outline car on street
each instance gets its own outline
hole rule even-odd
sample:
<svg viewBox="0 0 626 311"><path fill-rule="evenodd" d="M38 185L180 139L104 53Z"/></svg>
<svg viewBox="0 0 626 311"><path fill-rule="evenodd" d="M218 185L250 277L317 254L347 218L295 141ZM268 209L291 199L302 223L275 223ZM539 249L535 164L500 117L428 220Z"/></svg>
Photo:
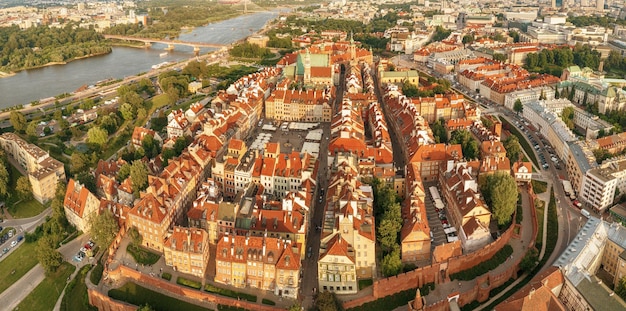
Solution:
<svg viewBox="0 0 626 311"><path fill-rule="evenodd" d="M24 237L22 235L18 236L17 241L17 242L21 242L22 241Z"/></svg>
<svg viewBox="0 0 626 311"><path fill-rule="evenodd" d="M11 248L15 247L17 245L17 241L12 241L10 245Z"/></svg>

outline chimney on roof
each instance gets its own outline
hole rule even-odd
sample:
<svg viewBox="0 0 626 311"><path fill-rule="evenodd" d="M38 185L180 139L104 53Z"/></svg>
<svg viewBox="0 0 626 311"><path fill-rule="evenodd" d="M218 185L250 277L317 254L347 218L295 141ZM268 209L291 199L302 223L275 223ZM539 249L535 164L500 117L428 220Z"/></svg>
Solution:
<svg viewBox="0 0 626 311"><path fill-rule="evenodd" d="M234 243L231 243L231 256L234 256Z"/></svg>

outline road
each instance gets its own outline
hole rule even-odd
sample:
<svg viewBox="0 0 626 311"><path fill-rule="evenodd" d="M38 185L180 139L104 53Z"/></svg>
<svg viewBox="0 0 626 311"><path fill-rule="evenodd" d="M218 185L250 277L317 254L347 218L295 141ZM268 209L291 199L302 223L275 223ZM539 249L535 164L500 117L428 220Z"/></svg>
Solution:
<svg viewBox="0 0 626 311"><path fill-rule="evenodd" d="M321 230L316 229L317 226L321 226L323 222L326 193L330 174L330 169L327 156L328 152L328 145L330 141L330 123L322 123L321 127L324 131L321 142L319 156L318 180L317 191L314 197L314 202L309 224L305 257L308 253L308 249L311 248L311 257L302 259L302 264L303 276L300 287L301 292L300 296L304 309L307 310L313 306L313 290L317 288L318 284L318 268L317 263L319 255L320 242L321 238ZM343 96L341 95L336 98L334 113L341 102ZM340 82L336 94L343 94L343 86ZM345 74L342 70L340 81L344 81ZM324 196L321 192L323 188Z"/></svg>
<svg viewBox="0 0 626 311"><path fill-rule="evenodd" d="M45 277L45 271L41 265L37 264L34 268L29 271L20 279L0 294L0 300L3 310L12 310L40 283ZM58 249L65 260L77 266L77 269L90 262L89 259L78 262L71 261L73 257L88 240L87 235L83 235L62 246ZM37 226L42 223L51 212L51 208L47 208L44 212L37 216L26 219L9 220L4 223L5 227L9 227L19 228L30 232L34 231ZM11 249L11 252L18 247L19 247L25 242L20 242L17 247ZM16 234L13 238L5 243L9 243L20 234ZM5 258L11 253L6 253L0 260Z"/></svg>

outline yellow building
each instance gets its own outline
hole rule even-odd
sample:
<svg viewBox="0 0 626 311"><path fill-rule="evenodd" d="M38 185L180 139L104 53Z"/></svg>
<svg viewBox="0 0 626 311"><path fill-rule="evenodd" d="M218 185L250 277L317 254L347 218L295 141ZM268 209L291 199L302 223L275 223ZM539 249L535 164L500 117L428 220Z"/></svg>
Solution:
<svg viewBox="0 0 626 311"><path fill-rule="evenodd" d="M320 257L318 261L318 275L319 291L329 291L338 294L356 294L358 289L358 284L356 276L356 266L354 250L346 240L342 239L341 234L336 234L327 242L320 245Z"/></svg>
<svg viewBox="0 0 626 311"><path fill-rule="evenodd" d="M193 275L199 277L204 277L205 272L209 258L209 249L208 236L207 232L201 229L191 228L184 228L176 226L173 231L172 235L164 240L164 252L166 264L175 268L176 271Z"/></svg>
<svg viewBox="0 0 626 311"><path fill-rule="evenodd" d="M250 287L273 291L276 295L296 298L299 286L300 259L298 246L287 240L262 236L232 236L225 234L218 240L216 254L216 273L214 281L220 283L231 285L237 287Z"/></svg>
<svg viewBox="0 0 626 311"><path fill-rule="evenodd" d="M96 214L100 205L100 200L85 187L77 181L70 179L67 186L63 205L67 220L71 224L75 226L77 230L85 232L89 231L89 219Z"/></svg>
<svg viewBox="0 0 626 311"><path fill-rule="evenodd" d="M304 91L288 90L276 90L266 99L265 106L265 117L269 119L287 121L316 122L330 122L331 118L332 108L330 102L332 101L331 92L328 88L327 90L308 90Z"/></svg>
<svg viewBox="0 0 626 311"><path fill-rule="evenodd" d="M65 173L63 163L49 156L47 152L35 145L27 143L14 133L5 133L0 136L0 144L7 154L27 172L32 189L33 197L42 204L54 198L58 181L65 181Z"/></svg>

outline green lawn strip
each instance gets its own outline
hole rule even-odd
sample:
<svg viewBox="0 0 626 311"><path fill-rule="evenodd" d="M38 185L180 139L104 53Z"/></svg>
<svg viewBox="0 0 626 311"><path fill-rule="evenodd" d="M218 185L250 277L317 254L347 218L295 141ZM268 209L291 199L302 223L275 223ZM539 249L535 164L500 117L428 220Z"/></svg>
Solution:
<svg viewBox="0 0 626 311"><path fill-rule="evenodd" d="M461 271L450 275L450 279L452 280L456 279L461 280L472 280L479 276L483 275L496 268L507 260L507 258L513 253L513 249L508 243L494 255L494 256L487 260L482 262L477 265L466 270Z"/></svg>
<svg viewBox="0 0 626 311"><path fill-rule="evenodd" d="M541 168L540 167L537 160L532 147L531 147L526 139L526 136L521 133L515 126L508 122L508 120L504 118L502 118L502 122L508 126L507 129L508 127L509 132L517 137L520 144L530 159L536 166L537 168Z"/></svg>
<svg viewBox="0 0 626 311"><path fill-rule="evenodd" d="M13 250L13 252L6 257L0 264L0 293L4 291L17 281L35 266L38 262L35 255L36 243L29 243L21 242L22 245Z"/></svg>
<svg viewBox="0 0 626 311"><path fill-rule="evenodd" d="M190 311L203 311L210 310L200 306L165 295L151 290L131 282L130 282L117 289L109 290L108 294L111 298L129 303L138 306L149 304L155 311L177 311L181 310Z"/></svg>
<svg viewBox="0 0 626 311"><path fill-rule="evenodd" d="M27 296L21 302L16 309L19 310L53 310L55 305L65 286L69 277L74 271L76 267L69 263L65 262L57 269L57 271L45 277L41 283ZM77 311L81 309L73 309Z"/></svg>
<svg viewBox="0 0 626 311"><path fill-rule="evenodd" d="M85 279L87 272L91 269L92 265L84 265L75 277L67 286L61 303L60 310L63 311L86 310L98 310L89 304L87 291L87 287L85 283Z"/></svg>
<svg viewBox="0 0 626 311"><path fill-rule="evenodd" d="M223 296L234 298L239 298L252 302L256 302L257 300L257 296L250 294L238 292L232 290L220 288L212 285L210 284L206 284L204 290L208 292Z"/></svg>
<svg viewBox="0 0 626 311"><path fill-rule="evenodd" d="M373 280L371 279L361 279L363 280L358 280L358 284L359 290L361 290L372 285L373 284Z"/></svg>
<svg viewBox="0 0 626 311"><path fill-rule="evenodd" d="M97 285L98 285L102 278L104 267L103 262L104 254L103 252L98 259L98 264L95 266L90 275L90 280L92 284Z"/></svg>
<svg viewBox="0 0 626 311"><path fill-rule="evenodd" d="M402 306L406 306L410 301L415 299L416 292L417 288L415 288L395 293L397 294L390 295L362 305L354 308L349 309L346 311L368 311L372 310L381 311L390 311ZM429 283L420 288L420 292L422 296L426 296L429 292L435 288L435 283Z"/></svg>
<svg viewBox="0 0 626 311"><path fill-rule="evenodd" d="M136 263L140 264L149 265L149 266L155 264L160 259L160 255L152 252L148 250L141 247L137 247L131 244L127 245L127 252L131 254L134 259Z"/></svg>
<svg viewBox="0 0 626 311"><path fill-rule="evenodd" d="M533 191L537 194L541 194L547 191L547 182L545 182L537 180L532 180L531 183L532 183Z"/></svg>
<svg viewBox="0 0 626 311"><path fill-rule="evenodd" d="M200 289L202 286L201 282L184 278L182 277L178 277L176 283L190 288L196 289Z"/></svg>

